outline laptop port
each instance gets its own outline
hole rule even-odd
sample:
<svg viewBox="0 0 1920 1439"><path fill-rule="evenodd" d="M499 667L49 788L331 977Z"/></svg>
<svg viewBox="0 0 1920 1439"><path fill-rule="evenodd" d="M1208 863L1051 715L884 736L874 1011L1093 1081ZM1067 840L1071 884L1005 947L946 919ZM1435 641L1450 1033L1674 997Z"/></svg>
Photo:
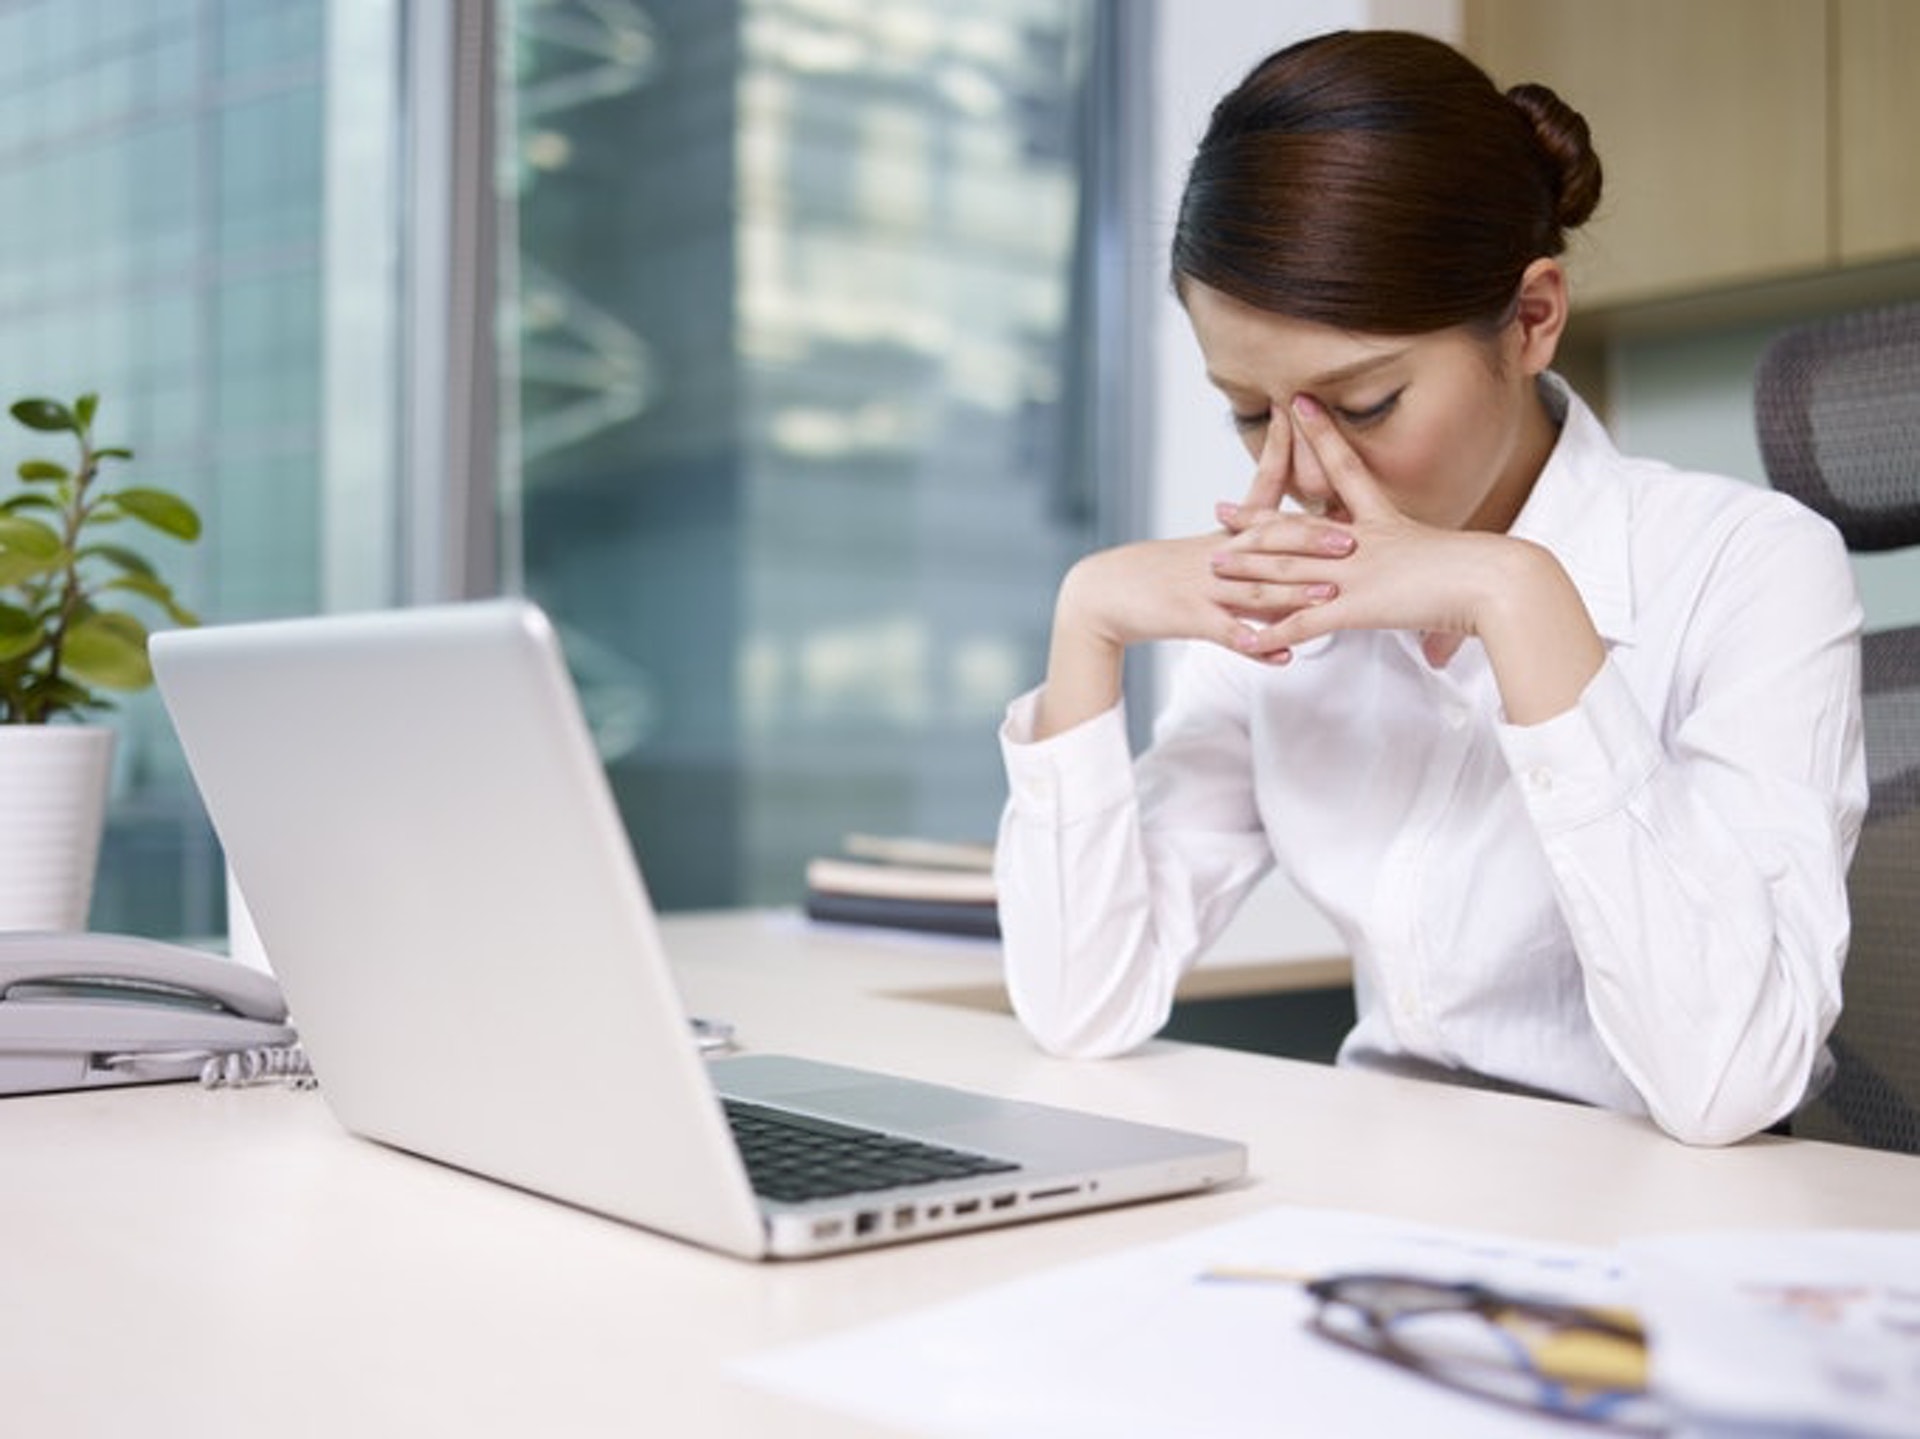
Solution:
<svg viewBox="0 0 1920 1439"><path fill-rule="evenodd" d="M815 1220L811 1227L811 1234L814 1240L826 1240L838 1237L844 1232L845 1224L842 1219L835 1217Z"/></svg>
<svg viewBox="0 0 1920 1439"><path fill-rule="evenodd" d="M879 1211L859 1211L855 1217L854 1226L855 1235L868 1235L878 1228L880 1217Z"/></svg>
<svg viewBox="0 0 1920 1439"><path fill-rule="evenodd" d="M1080 1186L1075 1184L1033 1191L1028 1196L1029 1201L1041 1201L1055 1199L1070 1196L1079 1192Z"/></svg>
<svg viewBox="0 0 1920 1439"><path fill-rule="evenodd" d="M993 1210L1003 1210L1013 1207L1017 1199L1017 1194L1011 1192L994 1196L990 1202Z"/></svg>
<svg viewBox="0 0 1920 1439"><path fill-rule="evenodd" d="M897 1230L904 1230L912 1227L916 1218L916 1209L911 1205L903 1205L896 1208L893 1215L893 1227Z"/></svg>
<svg viewBox="0 0 1920 1439"><path fill-rule="evenodd" d="M971 1215L978 1211L981 1206L981 1201L976 1198L956 1200L952 1209L956 1217Z"/></svg>

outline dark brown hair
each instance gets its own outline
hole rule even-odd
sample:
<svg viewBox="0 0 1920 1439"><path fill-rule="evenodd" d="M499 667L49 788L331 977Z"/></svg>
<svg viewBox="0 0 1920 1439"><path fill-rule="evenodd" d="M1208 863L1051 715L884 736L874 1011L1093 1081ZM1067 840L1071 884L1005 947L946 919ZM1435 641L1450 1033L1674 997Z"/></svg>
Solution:
<svg viewBox="0 0 1920 1439"><path fill-rule="evenodd" d="M1460 325L1492 326L1506 316L1528 264L1564 251L1566 232L1590 216L1600 196L1601 172L1584 120L1545 86L1521 85L1503 95L1481 69L1446 44L1415 33L1334 32L1269 55L1216 107L1189 171L1172 248L1173 285L1196 281L1261 309L1368 334L1418 334Z"/></svg>

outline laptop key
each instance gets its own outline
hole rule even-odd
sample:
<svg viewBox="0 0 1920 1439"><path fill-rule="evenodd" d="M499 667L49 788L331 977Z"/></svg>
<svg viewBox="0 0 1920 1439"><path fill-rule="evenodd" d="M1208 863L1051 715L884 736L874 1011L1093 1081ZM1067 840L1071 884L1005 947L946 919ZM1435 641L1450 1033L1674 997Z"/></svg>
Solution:
<svg viewBox="0 0 1920 1439"><path fill-rule="evenodd" d="M779 1111L742 1101L727 1100L723 1103L755 1190L770 1199L793 1202L931 1183L941 1180L1012 1171L1020 1167L1004 1159Z"/></svg>

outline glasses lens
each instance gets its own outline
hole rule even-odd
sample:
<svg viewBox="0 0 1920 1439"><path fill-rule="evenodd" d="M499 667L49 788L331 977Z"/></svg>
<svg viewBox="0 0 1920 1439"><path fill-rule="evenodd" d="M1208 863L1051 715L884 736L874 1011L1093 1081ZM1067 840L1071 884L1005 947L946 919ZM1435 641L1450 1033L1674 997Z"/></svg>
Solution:
<svg viewBox="0 0 1920 1439"><path fill-rule="evenodd" d="M1323 1304L1315 1326L1327 1336L1474 1395L1560 1416L1627 1428L1659 1428L1659 1414L1647 1396L1645 1346L1636 1328L1613 1315L1573 1307L1504 1299L1479 1287L1363 1274L1321 1281L1308 1288Z"/></svg>

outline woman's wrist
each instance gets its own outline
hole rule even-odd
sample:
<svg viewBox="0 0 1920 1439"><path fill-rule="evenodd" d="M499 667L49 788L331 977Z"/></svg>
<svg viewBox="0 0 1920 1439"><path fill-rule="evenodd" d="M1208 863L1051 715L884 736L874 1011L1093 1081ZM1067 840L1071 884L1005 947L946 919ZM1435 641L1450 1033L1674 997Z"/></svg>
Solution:
<svg viewBox="0 0 1920 1439"><path fill-rule="evenodd" d="M1121 699L1125 646L1102 620L1097 600L1099 589L1095 568L1100 556L1084 558L1069 571L1056 600L1046 680L1035 716L1034 739L1044 739L1072 728L1112 708Z"/></svg>
<svg viewBox="0 0 1920 1439"><path fill-rule="evenodd" d="M1478 603L1476 630L1495 674L1508 723L1519 725L1542 723L1572 708L1605 661L1606 650L1577 589L1552 552L1528 540L1505 539L1498 564L1490 568L1488 588Z"/></svg>

